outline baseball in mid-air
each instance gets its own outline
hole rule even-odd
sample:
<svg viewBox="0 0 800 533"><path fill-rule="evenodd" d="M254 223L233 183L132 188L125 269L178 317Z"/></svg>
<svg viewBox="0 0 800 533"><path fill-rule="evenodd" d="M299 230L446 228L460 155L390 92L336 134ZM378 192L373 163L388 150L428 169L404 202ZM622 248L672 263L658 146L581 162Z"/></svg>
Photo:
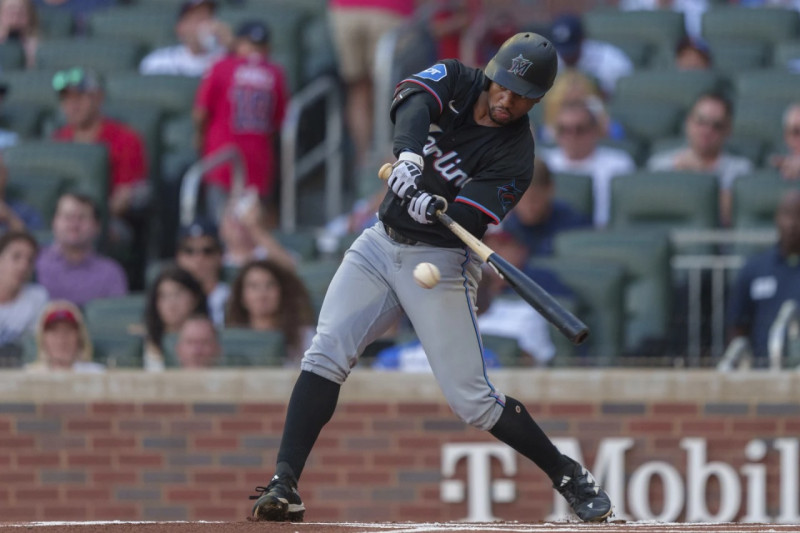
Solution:
<svg viewBox="0 0 800 533"><path fill-rule="evenodd" d="M441 276L439 269L434 264L427 262L423 262L416 265L413 272L413 276L416 283L423 288L430 289L436 286L440 280Z"/></svg>

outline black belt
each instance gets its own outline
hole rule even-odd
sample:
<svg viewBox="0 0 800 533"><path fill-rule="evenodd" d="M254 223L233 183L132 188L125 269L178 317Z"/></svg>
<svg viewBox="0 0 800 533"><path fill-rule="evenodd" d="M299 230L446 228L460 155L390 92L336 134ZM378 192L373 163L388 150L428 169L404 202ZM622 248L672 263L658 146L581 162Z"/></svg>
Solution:
<svg viewBox="0 0 800 533"><path fill-rule="evenodd" d="M383 226L387 235L394 241L400 244L407 245L417 245L418 241L406 237L399 233L393 228L385 223L383 223Z"/></svg>

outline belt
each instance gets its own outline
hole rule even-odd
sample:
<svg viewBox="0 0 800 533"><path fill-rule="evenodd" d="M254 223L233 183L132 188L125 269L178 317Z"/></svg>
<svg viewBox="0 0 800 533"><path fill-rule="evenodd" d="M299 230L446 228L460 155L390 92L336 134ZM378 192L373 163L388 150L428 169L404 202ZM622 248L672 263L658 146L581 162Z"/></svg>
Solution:
<svg viewBox="0 0 800 533"><path fill-rule="evenodd" d="M400 244L407 245L417 245L418 241L406 237L399 233L393 228L387 224L383 222L383 226L387 235L394 241Z"/></svg>

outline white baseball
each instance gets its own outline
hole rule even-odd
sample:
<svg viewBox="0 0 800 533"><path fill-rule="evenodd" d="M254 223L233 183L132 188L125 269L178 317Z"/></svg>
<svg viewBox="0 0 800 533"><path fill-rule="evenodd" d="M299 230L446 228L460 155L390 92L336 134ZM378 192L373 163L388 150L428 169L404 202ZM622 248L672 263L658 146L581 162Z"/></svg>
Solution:
<svg viewBox="0 0 800 533"><path fill-rule="evenodd" d="M413 272L413 276L416 283L423 288L427 289L431 289L437 285L441 277L439 269L434 264L426 262L417 264Z"/></svg>

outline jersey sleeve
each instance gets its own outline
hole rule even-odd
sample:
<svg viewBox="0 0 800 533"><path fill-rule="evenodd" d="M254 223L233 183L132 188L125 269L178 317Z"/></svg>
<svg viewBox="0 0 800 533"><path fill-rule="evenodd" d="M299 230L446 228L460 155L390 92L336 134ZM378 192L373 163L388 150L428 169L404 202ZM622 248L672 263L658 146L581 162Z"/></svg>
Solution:
<svg viewBox="0 0 800 533"><path fill-rule="evenodd" d="M534 149L532 138L528 135L522 135L515 142L504 146L504 150L498 152L490 163L485 165L462 188L454 201L474 208L486 216L491 224L499 224L509 211L515 206L530 183L533 171Z"/></svg>
<svg viewBox="0 0 800 533"><path fill-rule="evenodd" d="M448 59L435 64L428 68L404 79L396 86L391 106L390 115L393 121L397 110L411 95L424 94L428 103L433 109L436 116L442 113L449 101L454 98L459 86L465 85L459 83L465 75L465 68L456 60Z"/></svg>

